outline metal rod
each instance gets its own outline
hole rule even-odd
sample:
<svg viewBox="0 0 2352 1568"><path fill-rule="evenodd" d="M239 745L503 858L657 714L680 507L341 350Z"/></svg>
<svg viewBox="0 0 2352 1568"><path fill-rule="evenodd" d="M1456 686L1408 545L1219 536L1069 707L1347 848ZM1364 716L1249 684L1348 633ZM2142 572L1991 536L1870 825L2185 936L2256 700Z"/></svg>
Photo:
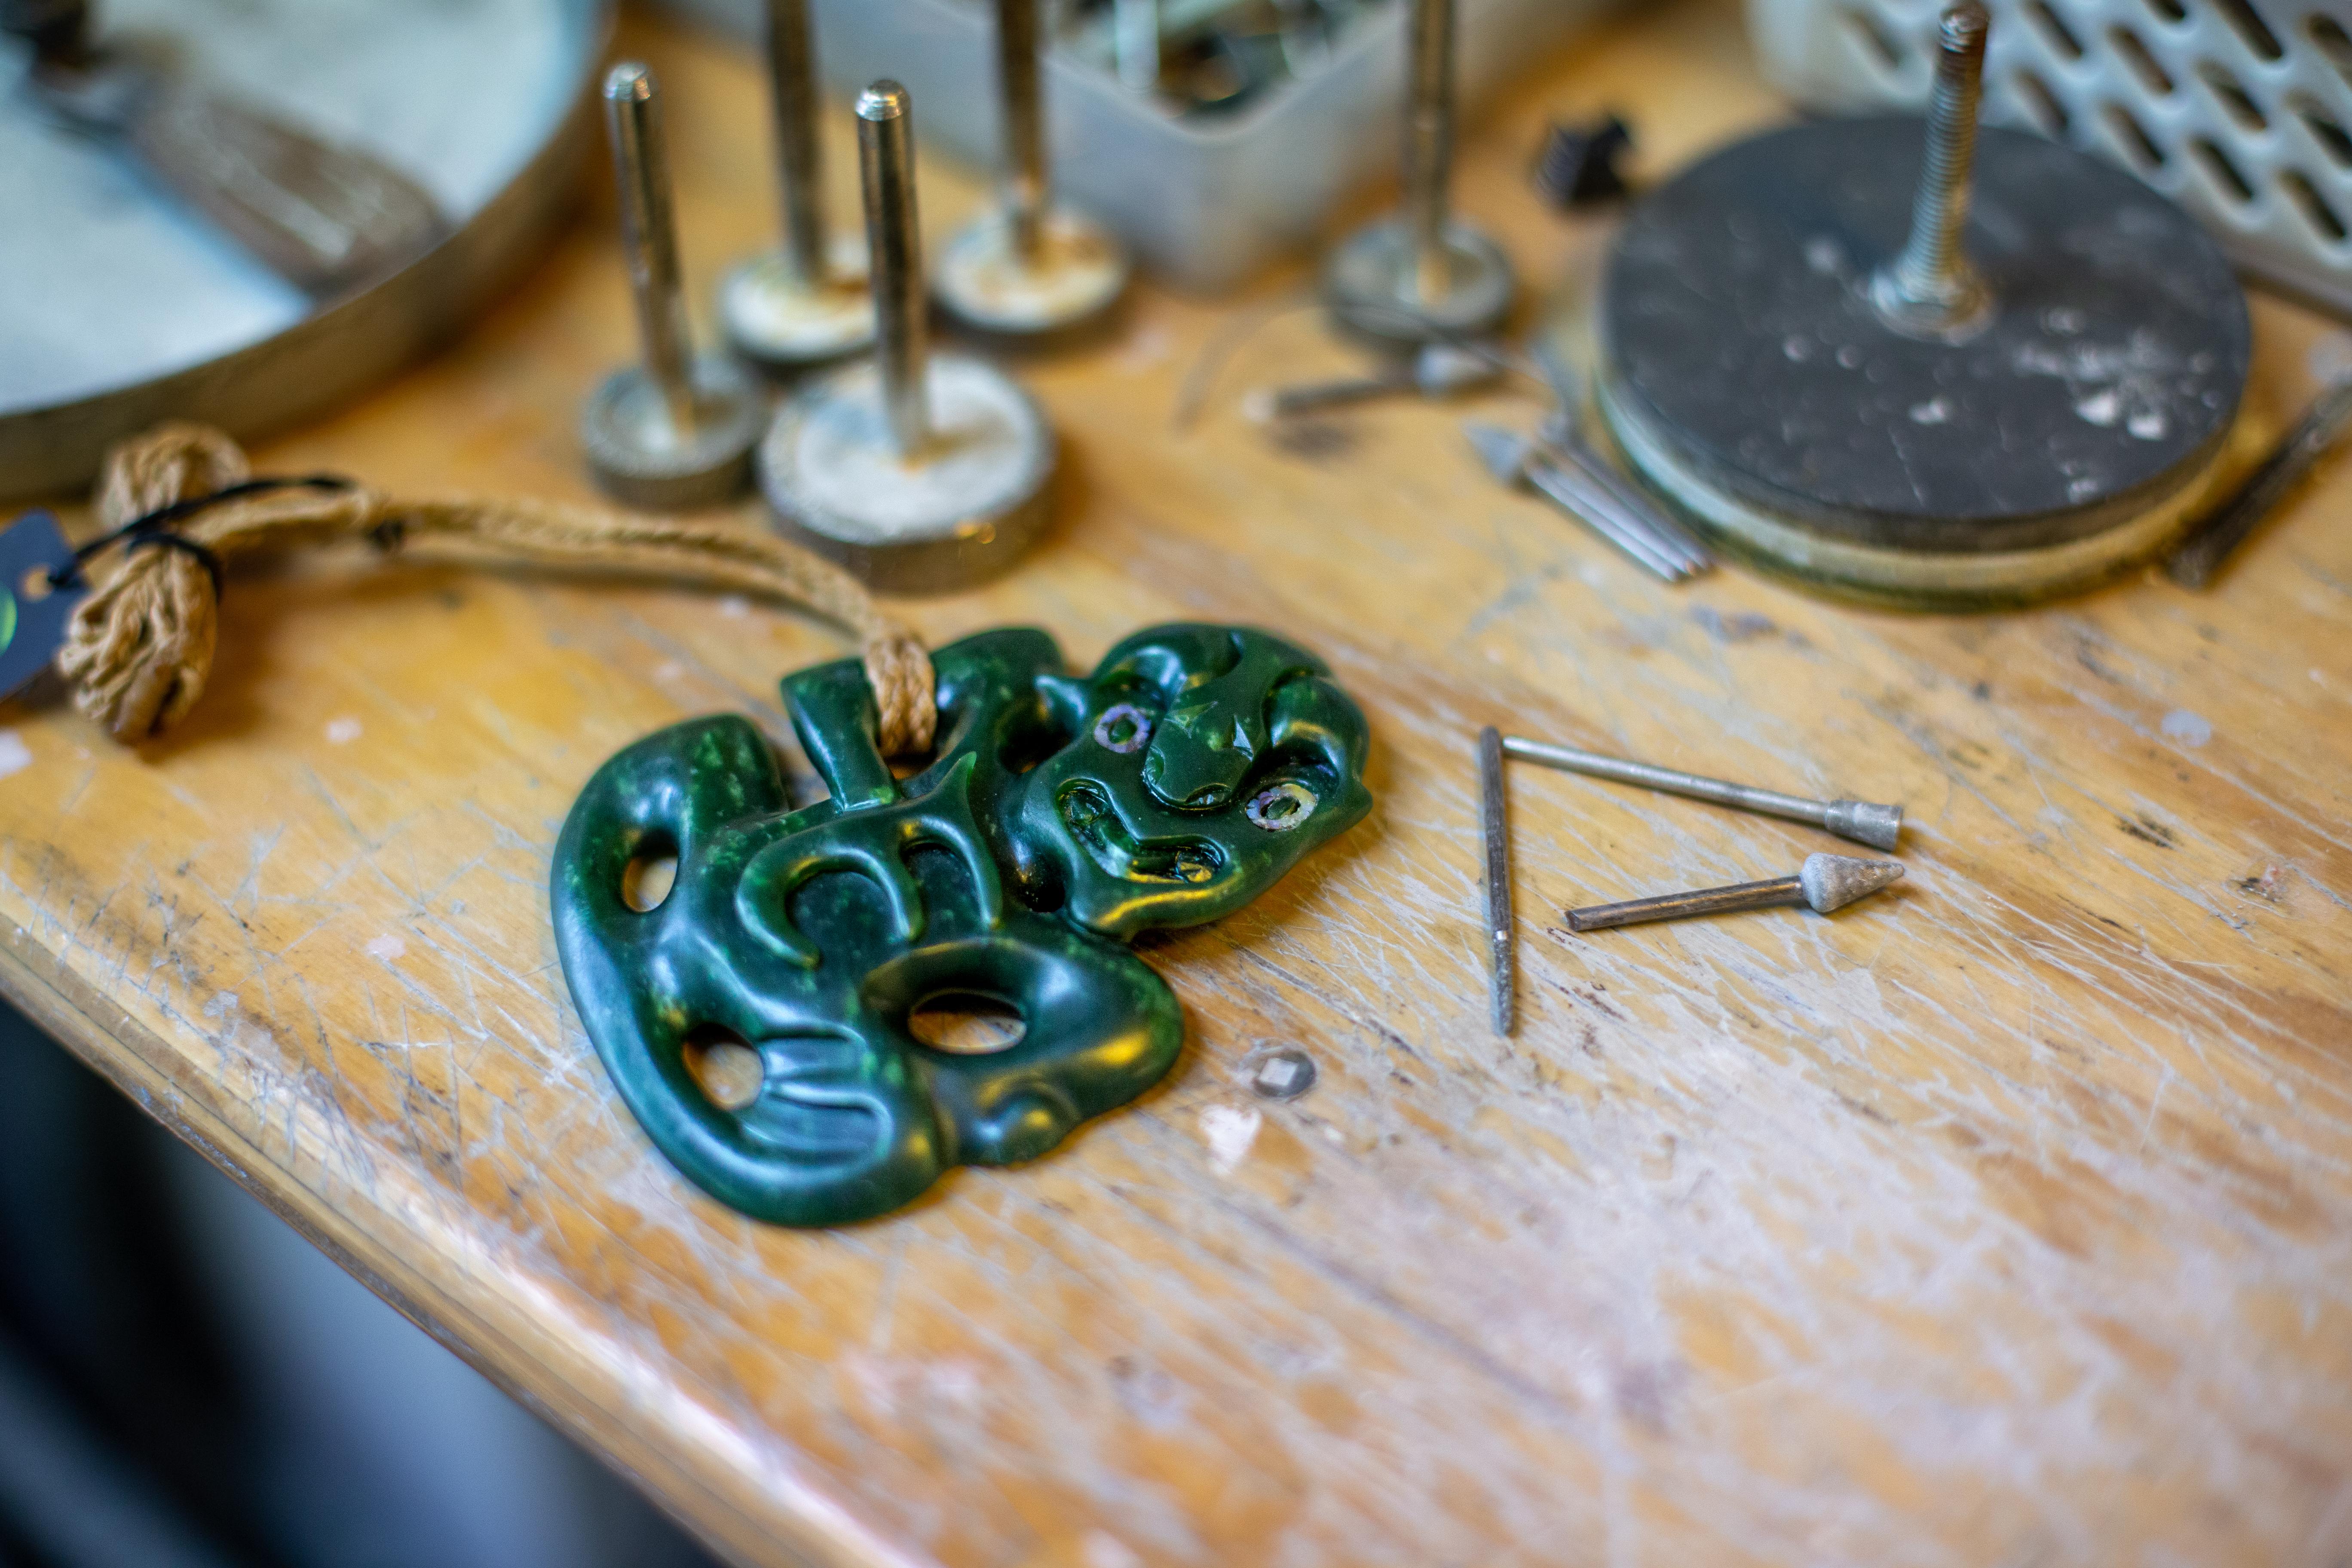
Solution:
<svg viewBox="0 0 2352 1568"><path fill-rule="evenodd" d="M690 346L688 333L660 100L653 73L640 62L625 62L613 67L604 84L609 133L614 160L625 252L638 320L644 366L661 393L676 437L683 442L697 427Z"/></svg>
<svg viewBox="0 0 2352 1568"><path fill-rule="evenodd" d="M806 0L766 0L766 37L786 268L796 285L812 291L828 281L829 268L824 215L824 181L817 119L820 101Z"/></svg>
<svg viewBox="0 0 2352 1568"><path fill-rule="evenodd" d="M1895 848L1902 819L1902 807L1846 800L1822 802L1731 783L1637 762L1511 736L1501 742L1507 756L1568 772L1642 786L1738 809L1822 827L1841 837L1885 849Z"/></svg>
<svg viewBox="0 0 2352 1568"><path fill-rule="evenodd" d="M2177 584L2194 589L2203 588L2226 560L2304 479L2352 426L2352 374L2335 382L2315 398L2293 430L2282 438L2253 474L2209 517L2193 527L2167 562L2167 573Z"/></svg>
<svg viewBox="0 0 2352 1568"><path fill-rule="evenodd" d="M1454 100L1453 0L1412 0L1408 22L1410 58L1403 170L1405 212L1413 247L1415 295L1423 304L1435 303L1452 289L1452 267L1446 239Z"/></svg>
<svg viewBox="0 0 2352 1568"><path fill-rule="evenodd" d="M1580 467L1547 462L1531 453L1522 469L1527 481L1651 573L1667 583L1682 582L1709 562L1694 563L1669 542L1657 537L1638 514L1630 514L1619 500Z"/></svg>
<svg viewBox="0 0 2352 1568"><path fill-rule="evenodd" d="M1269 416L1285 417L1370 400L1413 389L1414 384L1408 371L1402 367L1391 374L1297 384L1277 388L1265 397L1265 406Z"/></svg>
<svg viewBox="0 0 2352 1568"><path fill-rule="evenodd" d="M1801 877L1792 875L1768 880L1565 910L1569 929L1581 932L1646 922L1717 913L1804 905L1807 901Z"/></svg>
<svg viewBox="0 0 2352 1568"><path fill-rule="evenodd" d="M1035 263L1042 247L1044 218L1050 197L1050 174L1044 130L1040 55L1041 0L998 0L997 12L1000 82L1005 159L1002 198L1010 221L1015 254L1025 263Z"/></svg>
<svg viewBox="0 0 2352 1568"><path fill-rule="evenodd" d="M1113 0L1113 47L1117 73L1124 86L1139 94L1156 91L1162 70L1160 0Z"/></svg>
<svg viewBox="0 0 2352 1568"><path fill-rule="evenodd" d="M1506 755L1564 771L1638 785L1813 826L1822 826L1829 809L1827 804L1631 761L1512 736L1503 741Z"/></svg>
<svg viewBox="0 0 2352 1568"><path fill-rule="evenodd" d="M1478 751L1486 920L1489 936L1492 1025L1497 1036L1509 1037L1515 1026L1515 933L1503 760L1505 744L1497 730L1490 726L1481 731Z"/></svg>
<svg viewBox="0 0 2352 1568"><path fill-rule="evenodd" d="M1896 861L1864 859L1816 853L1808 857L1799 872L1788 877L1562 911L1570 930L1581 931L1705 914L1800 905L1826 915L1885 889L1904 878L1904 868Z"/></svg>
<svg viewBox="0 0 2352 1568"><path fill-rule="evenodd" d="M913 460L929 447L931 431L928 393L928 331L914 175L910 99L905 87L886 78L872 84L857 99L860 163L877 326L877 357L892 442L901 460Z"/></svg>
<svg viewBox="0 0 2352 1568"><path fill-rule="evenodd" d="M1981 0L1961 0L1942 11L1939 26L1937 70L1927 118L1925 154L1907 245L1894 264L1873 279L1873 296L1883 315L1900 329L1944 335L1965 329L1983 316L1990 303L1983 284L1966 256L1963 238L1970 210L1982 79L1990 17Z"/></svg>

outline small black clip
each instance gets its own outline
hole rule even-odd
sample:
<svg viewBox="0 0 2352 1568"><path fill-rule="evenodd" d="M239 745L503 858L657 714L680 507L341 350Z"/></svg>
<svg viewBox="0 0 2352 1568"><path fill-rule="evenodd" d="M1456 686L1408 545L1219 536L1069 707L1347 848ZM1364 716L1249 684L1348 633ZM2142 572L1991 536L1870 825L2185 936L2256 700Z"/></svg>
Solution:
<svg viewBox="0 0 2352 1568"><path fill-rule="evenodd" d="M1583 126L1553 122L1537 153L1532 179L1538 195L1554 209L1568 211L1624 197L1631 190L1618 165L1634 141L1628 126L1613 113Z"/></svg>

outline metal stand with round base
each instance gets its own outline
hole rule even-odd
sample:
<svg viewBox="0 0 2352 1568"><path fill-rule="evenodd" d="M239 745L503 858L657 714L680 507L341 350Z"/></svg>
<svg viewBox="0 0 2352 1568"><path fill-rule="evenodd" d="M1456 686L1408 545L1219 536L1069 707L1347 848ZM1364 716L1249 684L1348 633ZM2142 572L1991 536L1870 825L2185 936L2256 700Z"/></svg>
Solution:
<svg viewBox="0 0 2352 1568"><path fill-rule="evenodd" d="M929 355L925 384L930 424L926 444L904 459L893 443L882 378L875 364L860 363L829 374L789 397L759 448L760 485L784 531L883 593L941 593L972 585L1003 571L1032 543L1048 519L1046 490L1056 463L1056 441L1041 408L1018 384L982 361L956 353Z"/></svg>
<svg viewBox="0 0 2352 1568"><path fill-rule="evenodd" d="M599 487L625 504L650 510L681 510L723 504L740 493L750 479L751 454L768 417L764 401L751 378L724 355L707 354L694 361L691 376L693 419L689 428L680 434L662 385L641 366L623 367L604 379L583 407L579 432L587 460Z"/></svg>
<svg viewBox="0 0 2352 1568"><path fill-rule="evenodd" d="M2238 410L2249 366L2251 333L2243 296L2220 247L2186 215L2121 171L2041 138L1988 130L1976 141L1972 218L1964 196L1965 258L1985 290L1949 331L1888 308L1884 296L1922 184L1923 122L1895 118L1807 123L1759 137L1709 158L1642 201L1619 237L1606 269L1598 322L1601 407L1622 448L1641 474L1731 553L1849 596L1924 607L1990 607L2088 587L2161 549L2207 489Z"/></svg>
<svg viewBox="0 0 2352 1568"><path fill-rule="evenodd" d="M581 438L589 465L599 485L624 503L650 510L683 510L720 504L741 491L750 478L750 454L765 419L764 399L745 373L724 355L695 355L688 333L659 89L652 72L638 62L621 62L607 74L603 89L615 171L624 249L638 321L641 363L614 372L590 394L581 412Z"/></svg>
<svg viewBox="0 0 2352 1568"><path fill-rule="evenodd" d="M1511 267L1497 245L1482 232L1460 222L1449 222L1443 230L1447 265L1444 287L1424 298L1419 284L1416 246L1404 218L1382 220L1357 232L1327 259L1322 280L1322 294L1335 323L1350 334L1380 345L1405 345L1490 335L1500 327L1510 310L1515 286Z"/></svg>
<svg viewBox="0 0 2352 1568"><path fill-rule="evenodd" d="M1108 230L1067 208L1052 208L1041 216L1035 257L1023 257L1015 242L1015 224L1008 212L987 213L952 237L940 258L931 289L940 305L957 323L982 333L1007 337L1039 337L1074 330L1099 319L1122 295L1131 270L1127 251Z"/></svg>
<svg viewBox="0 0 2352 1568"><path fill-rule="evenodd" d="M766 367L787 370L831 361L868 349L874 338L874 309L867 283L865 248L854 237L844 236L831 242L827 251L831 266L825 277L813 287L797 278L784 252L772 251L752 257L728 271L719 292L719 310L727 340L738 353Z"/></svg>

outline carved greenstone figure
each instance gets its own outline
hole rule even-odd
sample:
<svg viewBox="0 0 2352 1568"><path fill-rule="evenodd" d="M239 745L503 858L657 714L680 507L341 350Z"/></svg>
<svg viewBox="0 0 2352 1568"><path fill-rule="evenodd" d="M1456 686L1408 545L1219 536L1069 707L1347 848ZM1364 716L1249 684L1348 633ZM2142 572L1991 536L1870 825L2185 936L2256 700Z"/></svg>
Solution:
<svg viewBox="0 0 2352 1568"><path fill-rule="evenodd" d="M751 1216L797 1226L852 1222L904 1205L953 1164L1008 1164L1046 1153L1080 1121L1129 1101L1170 1069L1181 1047L1181 1012L1166 984L1126 945L1144 929L1200 924L1237 909L1369 810L1364 716L1313 655L1261 631L1184 623L1141 631L1113 648L1090 677L1069 676L1053 639L1034 628L986 631L935 653L940 740L919 773L900 780L877 749L874 700L856 659L805 669L782 682L797 735L830 796L793 810L769 745L744 718L698 718L645 739L604 764L572 808L556 850L551 895L559 951L577 1008L623 1099L661 1152L706 1192ZM938 998L985 998L1019 1015L1023 1034L1008 1049L980 1056L931 1048L908 1031L909 1014ZM717 1037L757 1052L757 1089L720 1105L688 1068L688 1047ZM674 857L675 881L653 908L629 894L633 866Z"/></svg>

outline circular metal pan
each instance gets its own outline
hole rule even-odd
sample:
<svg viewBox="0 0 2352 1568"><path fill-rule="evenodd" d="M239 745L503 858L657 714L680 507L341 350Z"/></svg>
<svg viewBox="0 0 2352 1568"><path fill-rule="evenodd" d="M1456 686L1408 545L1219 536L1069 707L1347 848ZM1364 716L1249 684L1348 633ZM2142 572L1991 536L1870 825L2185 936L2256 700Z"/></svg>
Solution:
<svg viewBox="0 0 2352 1568"><path fill-rule="evenodd" d="M1916 118L1808 123L1755 138L1705 161L1643 202L1610 256L1597 321L1602 407L1627 454L1649 479L1740 554L1864 595L1956 602L2063 591L2152 551L2207 480L2236 416L2251 356L2244 298L2220 248L2187 216L2125 174L2042 139L1991 129L1982 132L1969 252L1997 300L1990 322L1961 342L1904 336L1869 304L1867 280L1905 241L1925 139Z"/></svg>
<svg viewBox="0 0 2352 1568"><path fill-rule="evenodd" d="M426 7L362 0L110 0L100 9L101 36L167 38L180 68L212 89L387 162L430 191L450 225L445 237L396 273L339 300L315 300L268 272L148 178L126 153L53 126L23 91L24 49L0 38L0 278L10 281L0 292L0 497L52 493L86 483L110 444L167 416L202 419L249 437L315 414L378 383L421 351L451 335L519 274L566 214L592 129L585 91L610 30L610 0L450 0Z"/></svg>

